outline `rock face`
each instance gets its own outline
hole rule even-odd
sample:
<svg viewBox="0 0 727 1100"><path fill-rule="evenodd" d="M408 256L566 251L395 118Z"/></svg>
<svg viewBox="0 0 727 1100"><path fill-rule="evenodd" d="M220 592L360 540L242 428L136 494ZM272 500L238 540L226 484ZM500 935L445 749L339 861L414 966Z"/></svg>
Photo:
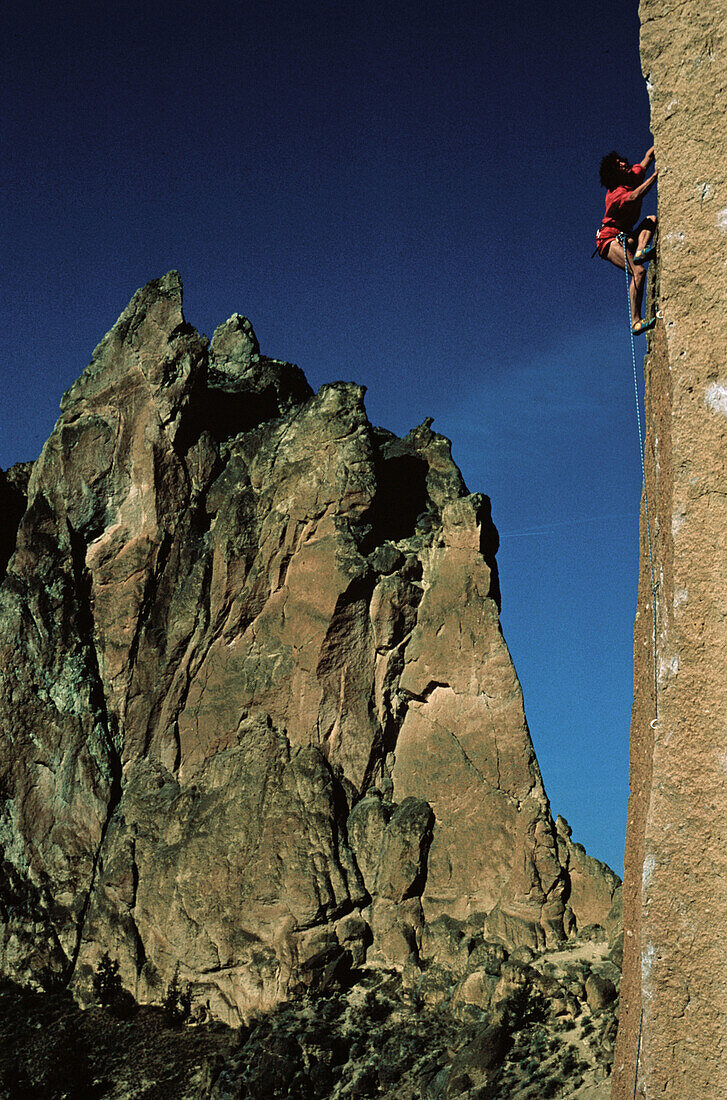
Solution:
<svg viewBox="0 0 727 1100"><path fill-rule="evenodd" d="M263 357L249 322L236 314L207 341L184 321L180 279L174 271L138 292L63 400L60 418L32 472L16 468L0 484L13 531L0 596L0 967L10 977L51 987L70 983L81 999L103 951L118 959L124 984L139 1000L158 1001L176 970L215 1015L233 1023L363 964L416 972L436 940L425 929L443 917L511 945L552 946L587 923L606 925L619 880L572 841L566 822L554 826L527 729L519 685L498 623L497 538L486 496L468 493L445 440L425 423L401 439L368 423L360 387L338 382L313 394L298 367Z"/></svg>
<svg viewBox="0 0 727 1100"><path fill-rule="evenodd" d="M624 892L625 946L621 1014L614 1097L661 1096L674 1100L727 1094L727 975L723 953L727 926L727 796L724 788L727 753L727 625L725 614L727 563L727 271L724 260L727 237L727 164L725 160L726 62L724 6L712 0L671 5L659 0L641 0L642 63L651 98L651 116L659 174L660 253L651 278L662 314L651 338L645 366L647 417L646 461L656 580L656 722L654 718L654 641L652 590L643 520L640 593L635 632L636 694L632 725L631 778ZM638 1073L636 1061L642 1019Z"/></svg>

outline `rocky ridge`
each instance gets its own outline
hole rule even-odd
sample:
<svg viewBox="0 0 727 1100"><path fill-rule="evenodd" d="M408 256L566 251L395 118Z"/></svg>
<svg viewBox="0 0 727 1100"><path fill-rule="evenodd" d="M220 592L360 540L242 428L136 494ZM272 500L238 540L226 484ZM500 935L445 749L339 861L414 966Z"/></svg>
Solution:
<svg viewBox="0 0 727 1100"><path fill-rule="evenodd" d="M81 1001L88 998L93 971L104 951L119 961L123 985L141 1002L157 1002L176 972L213 1016L236 1026L296 996L318 994L363 967L394 973L411 989L443 961L477 1006L477 970L470 957L478 944L552 951L591 925L618 932L618 879L571 840L566 821L553 821L525 721L521 691L499 625L497 538L486 496L468 493L447 442L426 422L401 439L368 423L361 387L340 382L312 392L299 368L263 356L249 321L235 314L208 341L184 321L180 277L174 271L139 290L62 401L60 418L38 461L0 476L0 497L7 519L0 593L0 970L16 981L49 989L70 986ZM467 943L465 970L453 956Z"/></svg>
<svg viewBox="0 0 727 1100"><path fill-rule="evenodd" d="M651 123L659 172L659 235L657 257L650 275L659 313L645 359L646 405L645 462L656 592L652 592L645 514L642 509L640 587L635 628L635 695L631 733L630 788L624 883L625 952L622 1009L615 1073L614 1100L657 1095L676 1100L723 1096L727 1091L727 990L723 945L727 931L726 858L727 801L725 797L727 640L725 594L727 507L727 377L724 364L727 341L727 169L724 152L727 75L724 5L714 0L668 4L661 0L641 0L641 60L651 105Z"/></svg>

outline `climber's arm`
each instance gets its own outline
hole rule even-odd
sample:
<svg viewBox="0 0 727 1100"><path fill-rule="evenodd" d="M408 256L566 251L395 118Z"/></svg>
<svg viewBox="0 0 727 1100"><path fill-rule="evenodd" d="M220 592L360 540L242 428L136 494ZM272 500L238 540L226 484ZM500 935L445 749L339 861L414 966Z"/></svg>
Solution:
<svg viewBox="0 0 727 1100"><path fill-rule="evenodd" d="M646 152L644 157L640 163L642 168L645 169L648 167L655 158L655 150L653 146Z"/></svg>
<svg viewBox="0 0 727 1100"><path fill-rule="evenodd" d="M630 192L629 199L631 201L642 198L651 188L656 182L658 173L658 169L655 169L652 175L641 184Z"/></svg>

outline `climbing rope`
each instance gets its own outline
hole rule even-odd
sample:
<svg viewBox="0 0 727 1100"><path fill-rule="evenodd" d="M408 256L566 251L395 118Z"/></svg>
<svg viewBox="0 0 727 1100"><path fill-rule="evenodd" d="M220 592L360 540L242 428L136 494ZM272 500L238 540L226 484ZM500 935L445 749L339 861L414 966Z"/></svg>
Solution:
<svg viewBox="0 0 727 1100"><path fill-rule="evenodd" d="M624 267L626 279L626 289L631 345L634 387L641 465L650 574L652 597L653 661L654 723L658 718L658 703L657 696L658 674L657 651L657 609L656 600L657 586L655 576L651 535L649 506L646 479L644 437L642 428L634 336L631 320L631 307L629 289L629 269L626 236L622 233L619 237L624 251Z"/></svg>
<svg viewBox="0 0 727 1100"><path fill-rule="evenodd" d="M642 428L634 336L631 320L631 307L629 291L629 268L625 234L621 234L620 238L624 252L624 266L626 278L626 287L635 399L640 452L647 538L652 597L653 665L654 717L652 727L658 719L658 698L657 694L658 678L657 647L657 617L656 600L657 586L655 576L651 535L649 507L646 477L644 435ZM636 1100L641 1051L644 1009L642 1004L640 1016L635 1066L633 1100Z"/></svg>
<svg viewBox="0 0 727 1100"><path fill-rule="evenodd" d="M644 1011L642 1006L641 1010L638 1037L636 1062L635 1071L634 1085L633 1100L636 1100L639 1068L642 1033L643 1017Z"/></svg>

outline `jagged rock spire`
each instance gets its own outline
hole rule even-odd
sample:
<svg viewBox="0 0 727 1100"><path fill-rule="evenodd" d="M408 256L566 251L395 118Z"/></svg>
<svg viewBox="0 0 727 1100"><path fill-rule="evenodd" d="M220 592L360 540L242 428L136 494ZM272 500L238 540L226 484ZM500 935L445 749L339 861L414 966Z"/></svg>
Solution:
<svg viewBox="0 0 727 1100"><path fill-rule="evenodd" d="M344 961L415 970L436 938L423 932L441 914L508 943L556 943L579 923L605 922L617 880L554 827L524 716L520 688L499 627L495 532L486 496L468 493L446 440L426 422L402 439L369 424L360 386L339 382L312 393L299 368L261 356L250 322L236 314L216 331L211 346L184 321L180 278L173 272L138 292L63 400L61 417L29 479L27 505L0 593L0 839L14 904L4 901L0 964L6 974L72 982L81 997L104 950L120 960L123 981L140 999L156 999L177 968L218 1016L235 1022L305 987L325 983Z"/></svg>

